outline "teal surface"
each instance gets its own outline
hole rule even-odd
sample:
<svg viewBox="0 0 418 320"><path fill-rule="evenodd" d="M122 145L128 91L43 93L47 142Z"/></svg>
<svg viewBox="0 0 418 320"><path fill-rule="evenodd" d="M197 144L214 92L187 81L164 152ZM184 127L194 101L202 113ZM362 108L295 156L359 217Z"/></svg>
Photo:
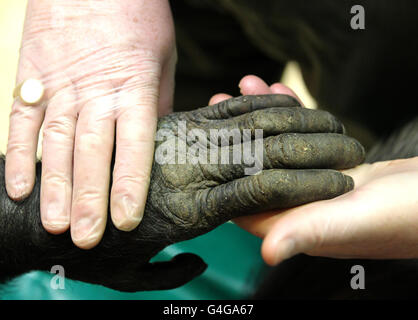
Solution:
<svg viewBox="0 0 418 320"><path fill-rule="evenodd" d="M31 272L20 277L0 288L1 299L174 299L239 299L251 296L268 267L263 263L260 253L261 240L244 231L232 223L227 223L207 234L191 240L175 244L160 252L152 261L167 260L180 253L189 252L197 254L203 258L208 265L208 269L199 277L179 288L170 290L130 293L123 293L95 285L65 279L65 289L52 289L50 284L53 275L46 272Z"/></svg>

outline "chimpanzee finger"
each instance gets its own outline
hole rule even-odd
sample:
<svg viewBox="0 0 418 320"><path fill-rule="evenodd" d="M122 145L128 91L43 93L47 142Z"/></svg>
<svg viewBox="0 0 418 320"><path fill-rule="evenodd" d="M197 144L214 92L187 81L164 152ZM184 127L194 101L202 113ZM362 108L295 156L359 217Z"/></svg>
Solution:
<svg viewBox="0 0 418 320"><path fill-rule="evenodd" d="M257 110L278 107L301 107L300 103L294 98L288 95L267 94L269 95L264 95L242 96L225 100L214 105L202 108L192 111L194 114L205 117L207 119L214 120L227 119L250 112Z"/></svg>
<svg viewBox="0 0 418 320"><path fill-rule="evenodd" d="M328 199L336 197L353 189L354 183L352 178L343 174L338 171L321 169L289 170L279 169L277 170L268 170L262 171L259 175L249 176L226 183L213 188L203 190L198 197L199 211L204 214L206 225L216 225L237 217L269 210L288 208L315 201Z"/></svg>
<svg viewBox="0 0 418 320"><path fill-rule="evenodd" d="M219 130L219 135L223 138L223 136L230 135L235 131L241 132L246 129L250 131L253 138L256 129L262 129L264 137L286 133L344 133L344 126L338 119L327 111L319 110L315 110L304 108L290 108L285 107L281 108L271 108L263 110L258 110L229 119L213 122L209 122L205 125L210 129L214 129Z"/></svg>
<svg viewBox="0 0 418 320"><path fill-rule="evenodd" d="M355 139L341 134L329 133L301 134L297 133L288 133L275 136L253 140L245 143L219 148L217 152L216 164L211 163L200 166L204 177L223 183L249 175L255 174L264 169L345 169L354 167L362 163L365 156L365 152L363 146ZM211 148L210 153L213 152Z"/></svg>
<svg viewBox="0 0 418 320"><path fill-rule="evenodd" d="M298 169L309 168L314 168L319 169L323 168L340 170L354 167L362 163L365 157L365 151L362 145L354 138L342 134L328 133L299 134L297 133L286 133L278 136L270 137L264 139L264 158L263 163L266 169L281 168L294 168Z"/></svg>

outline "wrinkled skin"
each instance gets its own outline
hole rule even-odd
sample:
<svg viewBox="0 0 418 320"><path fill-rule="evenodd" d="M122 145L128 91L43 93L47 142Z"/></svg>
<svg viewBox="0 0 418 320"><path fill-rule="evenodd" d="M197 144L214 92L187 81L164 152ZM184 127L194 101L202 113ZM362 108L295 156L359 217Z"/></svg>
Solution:
<svg viewBox="0 0 418 320"><path fill-rule="evenodd" d="M207 265L194 254L181 254L168 262L148 263L153 256L168 245L204 234L232 218L264 211L273 208L286 208L317 200L333 198L353 189L353 179L333 169L353 168L364 160L364 149L357 141L342 134L344 129L341 123L327 112L302 108L296 100L286 95L241 96L212 106L184 113L174 113L159 119L158 128L169 130L164 140L156 142L156 150L165 143L178 138L178 121L186 121L188 129L201 129L207 132L211 129L263 129L263 169L258 175L244 175L245 166L238 164L161 164L154 162L144 218L138 227L131 232L118 231L109 218L104 237L96 248L86 251L73 246L69 232L58 236L49 234L42 227L39 215L39 192L40 164L38 162L36 187L28 199L19 203L11 201L6 195L4 182L0 185L0 279L6 279L31 270L50 270L53 265L62 265L65 269L66 277L97 284L123 291L153 290L174 288L184 284L203 272ZM1 181L4 180L4 161L0 162ZM174 151L176 155L183 155L177 143ZM232 145L222 147L233 149ZM188 140L189 147L194 142Z"/></svg>

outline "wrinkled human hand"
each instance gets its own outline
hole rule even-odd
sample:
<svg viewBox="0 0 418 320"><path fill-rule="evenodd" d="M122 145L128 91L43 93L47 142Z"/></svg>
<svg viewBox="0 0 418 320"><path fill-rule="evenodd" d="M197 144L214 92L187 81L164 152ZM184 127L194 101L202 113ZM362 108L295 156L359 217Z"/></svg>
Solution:
<svg viewBox="0 0 418 320"><path fill-rule="evenodd" d="M34 187L36 154L39 131L43 123L42 188L40 205L43 225L50 233L62 233L71 225L72 239L77 246L86 249L93 247L99 242L105 229L109 197L110 175L114 174L110 202L112 222L121 230L129 231L135 228L141 221L148 191L158 113L163 116L171 111L176 57L173 23L168 1L120 0L51 0L45 1L29 0L28 5L17 76L17 84L29 78L40 79L45 89L45 96L39 105L27 106L17 99L12 108L10 119L9 139L6 158L6 188L11 199L20 200L28 196ZM110 167L113 148L116 142L116 157L113 172Z"/></svg>
<svg viewBox="0 0 418 320"><path fill-rule="evenodd" d="M28 242L32 244L31 258L20 258L19 266L9 266L19 259L13 259L5 267L16 275L31 270L49 270L52 265L63 265L68 278L99 284L122 291L157 290L173 288L184 284L203 272L206 266L200 258L192 254L182 254L167 262L149 263L150 259L168 245L193 238L208 232L230 219L275 208L287 208L313 201L333 198L353 189L353 180L335 169L351 168L362 162L364 157L363 147L355 140L342 134L344 126L328 112L302 108L296 100L286 95L262 95L258 96L243 96L189 112L173 113L158 120L157 140L149 190L143 219L140 225L131 232L120 232L109 222L102 241L92 250L82 250L72 245L67 233L57 236L49 235L38 223L38 191L32 194L29 199L21 204L9 201L0 207L8 209L7 215L30 223L22 223L28 230L24 229L16 236L17 240L7 245L9 237L0 242L6 244L6 252L20 252L12 249ZM258 173L252 170L249 176L246 169L255 169Z"/></svg>
<svg viewBox="0 0 418 320"><path fill-rule="evenodd" d="M333 199L311 203L287 210L267 212L256 216L242 217L235 220L238 225L258 236L263 238L262 254L267 263L274 265L299 253L325 257L344 258L394 259L418 257L418 236L416 231L418 227L418 157L408 159L377 162L372 164L364 164L349 170L341 171L353 178L355 183L354 190ZM275 84L270 87L257 77L250 76L243 79L240 84L243 93L286 93L296 97L292 91L281 84ZM226 95L217 95L211 100L216 102L229 97Z"/></svg>

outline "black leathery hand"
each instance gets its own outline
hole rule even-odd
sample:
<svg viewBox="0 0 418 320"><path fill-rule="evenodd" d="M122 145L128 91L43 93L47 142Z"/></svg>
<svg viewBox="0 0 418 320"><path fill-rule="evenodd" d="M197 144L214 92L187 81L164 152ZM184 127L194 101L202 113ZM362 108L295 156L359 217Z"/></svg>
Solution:
<svg viewBox="0 0 418 320"><path fill-rule="evenodd" d="M264 95L242 96L225 100L211 106L205 107L192 111L192 113L206 117L207 119L216 120L232 118L233 117L258 110L277 107L301 107L300 103L294 98L288 95L268 94Z"/></svg>
<svg viewBox="0 0 418 320"><path fill-rule="evenodd" d="M266 169L281 168L316 168L345 169L354 167L363 161L365 157L365 151L362 145L356 140L350 137L340 134L331 134L315 133L309 134L287 133L274 137L269 137L264 140L264 165Z"/></svg>
<svg viewBox="0 0 418 320"><path fill-rule="evenodd" d="M314 201L329 199L336 197L353 189L354 183L352 178L334 170L317 169L295 170L266 170L258 175L245 177L216 187L210 190L204 190L205 195L200 198L205 200L200 203L201 207L200 209L209 220L211 224L221 223L240 216L266 211L272 209L279 209L288 208Z"/></svg>
<svg viewBox="0 0 418 320"><path fill-rule="evenodd" d="M362 145L356 140L345 135L339 134L312 133L310 134L286 133L275 136L268 137L262 140L263 148L262 166L261 169L278 169L282 168L295 169L311 168L316 169L326 168L339 170L354 167L364 160L365 155L365 151ZM243 150L243 144L221 147L218 156L218 164L208 164L200 165L200 169L206 178L223 183L246 176L245 170L253 166L253 163L247 165L241 161L241 164L233 164L234 150ZM222 164L222 158L227 153L229 157L229 164ZM252 145L251 149L254 150L255 141L251 140Z"/></svg>
<svg viewBox="0 0 418 320"><path fill-rule="evenodd" d="M267 109L257 110L253 112L237 116L229 119L209 123L206 125L212 129L225 130L230 130L238 128L243 128L250 129L254 138L254 129L262 129L264 137L286 133L344 133L345 129L342 123L334 116L327 111L302 108L277 107Z"/></svg>

